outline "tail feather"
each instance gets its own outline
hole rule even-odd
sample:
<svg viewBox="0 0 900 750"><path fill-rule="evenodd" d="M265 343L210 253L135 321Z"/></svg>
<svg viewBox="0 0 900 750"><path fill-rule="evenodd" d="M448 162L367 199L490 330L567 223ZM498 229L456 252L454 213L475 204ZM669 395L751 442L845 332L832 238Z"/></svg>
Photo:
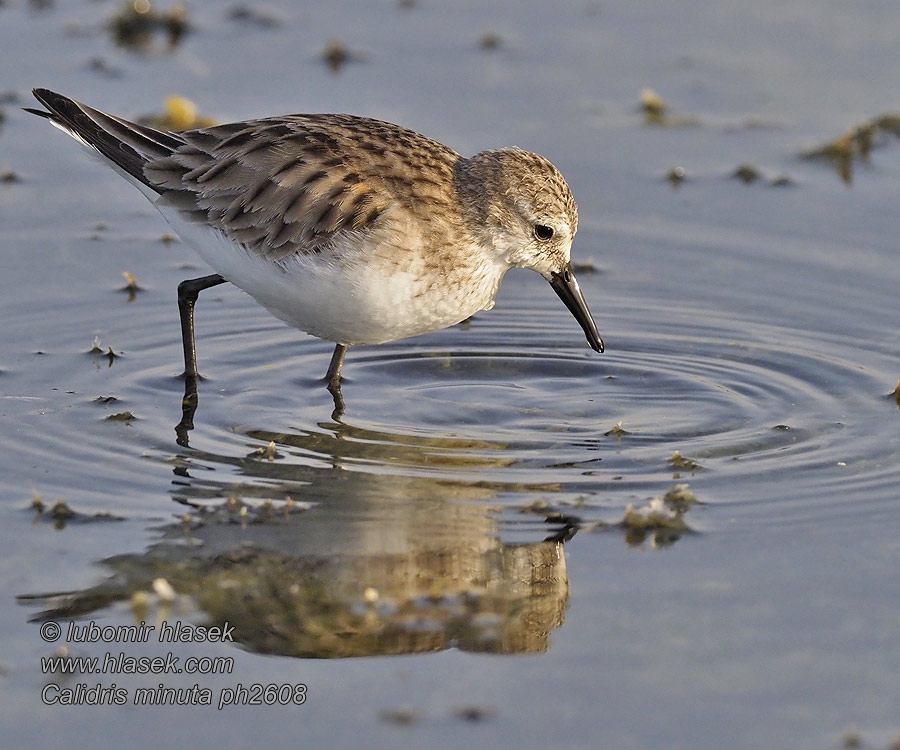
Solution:
<svg viewBox="0 0 900 750"><path fill-rule="evenodd" d="M47 118L55 125L87 146L93 148L119 168L139 182L158 193L164 192L149 182L144 173L144 166L150 160L170 155L186 143L175 134L140 125L102 112L57 93L41 88L32 90L34 95L49 111L26 108L31 113Z"/></svg>

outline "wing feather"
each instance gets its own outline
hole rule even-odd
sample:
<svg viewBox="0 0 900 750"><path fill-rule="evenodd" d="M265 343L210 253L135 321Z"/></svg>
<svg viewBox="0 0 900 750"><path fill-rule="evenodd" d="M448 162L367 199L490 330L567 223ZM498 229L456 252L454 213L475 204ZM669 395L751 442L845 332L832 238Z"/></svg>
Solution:
<svg viewBox="0 0 900 750"><path fill-rule="evenodd" d="M423 201L452 201L453 168L460 156L442 144L391 123L346 115L293 115L228 124L170 134L118 118L41 88L34 93L50 112L34 110L96 150L152 192L152 198L160 207L174 208L185 221L208 224L249 251L274 261L292 254L316 254L341 248L340 233L374 231L394 204L414 209ZM437 179L422 181L423 175L438 171Z"/></svg>

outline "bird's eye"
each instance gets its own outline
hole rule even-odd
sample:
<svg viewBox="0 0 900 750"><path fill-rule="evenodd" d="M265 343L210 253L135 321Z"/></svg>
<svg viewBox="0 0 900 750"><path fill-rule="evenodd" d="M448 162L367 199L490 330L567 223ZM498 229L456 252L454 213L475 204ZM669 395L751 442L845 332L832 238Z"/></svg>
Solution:
<svg viewBox="0 0 900 750"><path fill-rule="evenodd" d="M537 224L534 227L534 234L537 239L544 241L552 239L554 232L553 228L545 225Z"/></svg>

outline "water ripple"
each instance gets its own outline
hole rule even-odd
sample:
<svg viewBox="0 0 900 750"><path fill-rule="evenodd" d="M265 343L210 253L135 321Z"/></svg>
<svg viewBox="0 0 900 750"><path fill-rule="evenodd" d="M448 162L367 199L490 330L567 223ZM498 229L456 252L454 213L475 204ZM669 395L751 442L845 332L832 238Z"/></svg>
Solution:
<svg viewBox="0 0 900 750"><path fill-rule="evenodd" d="M55 395L53 407L16 408L29 439L3 446L33 463L44 454L81 479L67 484L89 486L96 466L104 465L105 485L112 494L147 472L147 459L181 465L183 476L172 492L205 497L285 494L317 501L329 494L337 470L393 478L379 493L456 491L477 487L481 500L521 507L537 501L578 506L587 516L648 498L685 479L717 502L779 517L820 513L810 502L826 485L884 498L898 479L884 430L871 425L895 426L897 407L884 397L890 377L859 362L859 341L830 340L827 353L814 333L733 318L727 313L611 297L605 303L617 316L608 325L609 350L599 357L588 349L572 321L551 296L520 295L498 309L445 332L377 347L352 347L345 366L345 413L337 418L322 379L331 347L282 327L246 299L225 294L227 304L198 305L198 348L204 380L189 449L175 447L172 429L180 413L179 344L170 295L143 295L123 309L122 327L130 331L123 357L112 362L80 352L55 351L39 360L45 376L56 382L72 381L71 396ZM52 430L28 429L37 412L60 414ZM132 410L135 419L113 424L106 416ZM109 393L120 401L97 405L92 398ZM783 498L780 484L790 475L790 498ZM13 369L3 375L7 383L25 375ZM278 455L265 456L271 442Z"/></svg>

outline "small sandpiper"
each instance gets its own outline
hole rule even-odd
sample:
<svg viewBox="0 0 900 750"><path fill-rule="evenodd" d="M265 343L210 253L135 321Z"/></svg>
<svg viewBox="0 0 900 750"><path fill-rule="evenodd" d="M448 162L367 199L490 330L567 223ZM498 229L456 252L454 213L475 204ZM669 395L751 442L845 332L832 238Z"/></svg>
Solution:
<svg viewBox="0 0 900 750"><path fill-rule="evenodd" d="M34 95L47 110L28 109L63 130L137 186L216 273L180 283L178 293L187 382L198 381L192 314L199 291L228 281L246 292L275 316L305 332L337 344L326 375L330 391L338 397L342 364L348 345L383 343L445 328L491 307L503 276L512 267L533 269L546 279L582 327L591 347L601 353L604 346L572 270L569 251L577 228L577 207L564 177L545 157L516 148L489 149L469 158L415 132L387 122L343 114L295 114L167 133L113 116L46 89L34 89Z"/></svg>

